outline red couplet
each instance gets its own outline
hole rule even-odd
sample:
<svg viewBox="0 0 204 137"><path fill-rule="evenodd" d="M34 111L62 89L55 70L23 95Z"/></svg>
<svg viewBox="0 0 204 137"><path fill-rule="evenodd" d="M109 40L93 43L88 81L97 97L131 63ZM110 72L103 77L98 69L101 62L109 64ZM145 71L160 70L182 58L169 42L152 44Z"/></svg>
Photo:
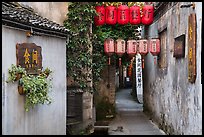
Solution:
<svg viewBox="0 0 204 137"><path fill-rule="evenodd" d="M105 10L106 16L105 14L106 18L106 24L113 25L115 25L117 22L117 8L114 6L107 6Z"/></svg>
<svg viewBox="0 0 204 137"><path fill-rule="evenodd" d="M96 26L104 25L105 23L105 7L103 6L96 6L95 8L96 12L100 15L99 16L95 16L94 18L94 22Z"/></svg>
<svg viewBox="0 0 204 137"><path fill-rule="evenodd" d="M153 21L154 17L154 7L151 5L147 5L143 6L142 12L143 14L141 22L142 20L142 24L146 25L150 25Z"/></svg>
<svg viewBox="0 0 204 137"><path fill-rule="evenodd" d="M130 23L129 22L129 7L126 5L120 5L118 8L117 14L118 12L117 16L117 20L118 24L123 25Z"/></svg>
<svg viewBox="0 0 204 137"><path fill-rule="evenodd" d="M130 15L130 21L129 19L130 24L135 25L142 23L141 22L141 16L140 11L140 7L135 5L136 6L131 6L130 9L130 13L129 11Z"/></svg>

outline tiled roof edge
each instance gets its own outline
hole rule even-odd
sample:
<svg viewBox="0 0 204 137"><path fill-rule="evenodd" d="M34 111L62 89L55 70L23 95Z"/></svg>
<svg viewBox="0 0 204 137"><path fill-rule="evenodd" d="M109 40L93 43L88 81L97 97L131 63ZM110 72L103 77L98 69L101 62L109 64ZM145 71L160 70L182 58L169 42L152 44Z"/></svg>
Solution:
<svg viewBox="0 0 204 137"><path fill-rule="evenodd" d="M52 21L44 17L38 15L33 9L28 6L26 7L16 2L2 2L2 24L5 25L14 27L18 27L26 29L28 29L32 28L36 31L50 34L59 35L63 37L67 37L69 30L59 24Z"/></svg>

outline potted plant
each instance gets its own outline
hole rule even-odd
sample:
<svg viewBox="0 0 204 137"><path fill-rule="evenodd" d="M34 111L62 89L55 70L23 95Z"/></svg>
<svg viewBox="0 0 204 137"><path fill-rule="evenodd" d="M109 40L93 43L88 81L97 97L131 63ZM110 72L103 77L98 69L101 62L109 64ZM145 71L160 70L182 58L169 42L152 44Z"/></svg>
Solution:
<svg viewBox="0 0 204 137"><path fill-rule="evenodd" d="M6 82L13 82L19 80L22 76L22 75L26 74L26 71L24 67L23 69L20 65L18 66L17 66L13 64L12 63L11 68L8 69L9 74L8 79Z"/></svg>
<svg viewBox="0 0 204 137"><path fill-rule="evenodd" d="M25 95L26 98L25 103L25 110L28 111L36 105L39 104L45 104L45 103L49 104L51 103L51 99L48 95L48 92L51 86L51 79L47 79L47 72L49 75L52 71L49 69L48 68L41 73L44 75L29 75L27 74L25 69L19 66L16 66L12 64L11 68L9 68L9 76L7 82L12 82L16 81L17 78L17 74L22 74L22 75L19 80L18 87L18 91L20 95Z"/></svg>
<svg viewBox="0 0 204 137"><path fill-rule="evenodd" d="M37 75L39 76L29 75L23 75L21 79L19 80L19 84L22 85L23 89L23 93L25 94L26 98L25 102L25 106L24 106L26 111L28 111L36 105L39 104L45 104L45 103L49 104L51 103L51 99L48 95L49 86L50 88L51 86L50 81L43 76Z"/></svg>

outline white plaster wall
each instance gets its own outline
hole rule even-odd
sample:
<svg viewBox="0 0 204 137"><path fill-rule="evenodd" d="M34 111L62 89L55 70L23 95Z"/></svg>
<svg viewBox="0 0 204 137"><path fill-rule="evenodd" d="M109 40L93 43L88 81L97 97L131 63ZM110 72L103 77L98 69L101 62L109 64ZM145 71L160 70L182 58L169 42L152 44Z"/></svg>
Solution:
<svg viewBox="0 0 204 137"><path fill-rule="evenodd" d="M23 31L11 29L4 26L2 26L2 134L7 135L30 135L66 135L66 39L62 39L53 37L43 36L35 36L28 38L26 37L26 33ZM8 68L10 68L12 64L16 64L16 43L24 43L22 42L34 43L42 48L42 65L44 68L49 67L53 70L53 74L51 75L52 81L52 88L49 94L54 101L49 105L39 105L32 109L28 112L25 112L24 107L25 96L18 93L17 88L17 82L13 83L6 83L8 76Z"/></svg>
<svg viewBox="0 0 204 137"><path fill-rule="evenodd" d="M158 66L153 64L153 56L149 53L145 58L144 81L144 109L148 110L149 114L152 115L153 120L156 121L172 134L198 135L202 134L202 95L201 72L201 39L202 3L200 2L195 2L195 11L192 10L192 8L179 8L181 4L189 4L184 2L179 2L175 7L171 9L157 21L150 26L148 35L150 38L158 35L158 31L157 28L161 26L167 20L167 60L168 66L166 74L162 74L163 70L159 69ZM196 13L197 23L197 44L196 52L197 70L196 68L197 75L196 80L194 84L188 82L188 20L188 16L194 12ZM185 57L180 59L174 59L172 50L174 43L174 38L182 34L186 34Z"/></svg>

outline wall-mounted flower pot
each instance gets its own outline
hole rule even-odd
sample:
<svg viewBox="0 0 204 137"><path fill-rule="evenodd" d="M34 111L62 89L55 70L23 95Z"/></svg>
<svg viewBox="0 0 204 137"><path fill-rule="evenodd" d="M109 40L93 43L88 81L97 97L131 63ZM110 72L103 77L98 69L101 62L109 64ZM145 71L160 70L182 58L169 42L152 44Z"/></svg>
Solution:
<svg viewBox="0 0 204 137"><path fill-rule="evenodd" d="M20 80L18 79L22 78L22 73L18 73L17 72L15 81Z"/></svg>
<svg viewBox="0 0 204 137"><path fill-rule="evenodd" d="M49 73L45 73L46 75L46 79L49 75Z"/></svg>
<svg viewBox="0 0 204 137"><path fill-rule="evenodd" d="M19 85L18 86L18 91L20 95L25 95L25 91L23 90L23 86Z"/></svg>

